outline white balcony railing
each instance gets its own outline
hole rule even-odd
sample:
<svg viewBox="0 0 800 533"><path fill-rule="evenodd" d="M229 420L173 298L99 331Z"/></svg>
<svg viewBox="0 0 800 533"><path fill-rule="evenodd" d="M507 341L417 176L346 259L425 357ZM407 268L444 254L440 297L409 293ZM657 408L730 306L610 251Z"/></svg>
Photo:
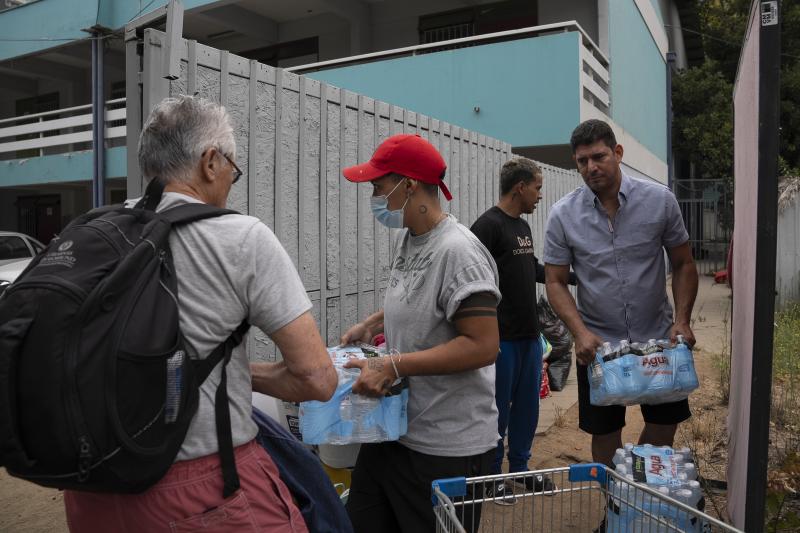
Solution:
<svg viewBox="0 0 800 533"><path fill-rule="evenodd" d="M34 157L91 148L92 136L92 119L91 104L78 106L0 120L0 159L10 159ZM126 137L126 113L125 98L106 101L105 112L105 137L107 141Z"/></svg>
<svg viewBox="0 0 800 533"><path fill-rule="evenodd" d="M341 58L286 68L285 70L298 74L397 58L492 43L539 36L563 32L578 32L581 36L580 63L579 67L583 98L608 115L611 102L610 94L609 60L577 21L562 22L442 41Z"/></svg>

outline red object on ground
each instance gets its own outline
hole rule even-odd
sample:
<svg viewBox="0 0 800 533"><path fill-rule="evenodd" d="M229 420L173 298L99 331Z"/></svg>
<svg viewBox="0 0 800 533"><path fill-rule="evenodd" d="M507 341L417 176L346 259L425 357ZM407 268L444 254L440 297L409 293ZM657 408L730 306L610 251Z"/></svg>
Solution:
<svg viewBox="0 0 800 533"><path fill-rule="evenodd" d="M723 270L716 272L714 275L714 279L715 283L723 283L727 282L728 278L728 274L727 270Z"/></svg>
<svg viewBox="0 0 800 533"><path fill-rule="evenodd" d="M728 286L732 288L733 286L733 248L734 244L733 241L733 237L731 237L728 253L727 262L727 276Z"/></svg>
<svg viewBox="0 0 800 533"><path fill-rule="evenodd" d="M540 390L540 399L543 399L549 396L551 392L549 385L549 378L547 373L548 363L544 361L542 371L542 376Z"/></svg>

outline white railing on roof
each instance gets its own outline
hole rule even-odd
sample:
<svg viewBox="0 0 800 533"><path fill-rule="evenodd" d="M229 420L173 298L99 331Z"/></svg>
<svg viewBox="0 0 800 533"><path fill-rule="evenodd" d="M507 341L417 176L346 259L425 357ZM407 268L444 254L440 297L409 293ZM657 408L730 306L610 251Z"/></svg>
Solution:
<svg viewBox="0 0 800 533"><path fill-rule="evenodd" d="M0 120L0 155L5 155L4 160L16 154L20 157L33 157L87 148L79 145L92 142L92 104L78 106ZM125 98L106 101L105 112L105 139L125 138L126 134L126 111Z"/></svg>
<svg viewBox="0 0 800 533"><path fill-rule="evenodd" d="M573 20L562 22L442 41L364 54L291 67L283 69L298 74L397 58L442 51L465 47L526 38L562 32L578 32L581 36L581 49L580 53L581 63L579 67L583 98L599 108L603 113L608 113L610 105L609 89L610 85L609 68L609 60L578 22Z"/></svg>

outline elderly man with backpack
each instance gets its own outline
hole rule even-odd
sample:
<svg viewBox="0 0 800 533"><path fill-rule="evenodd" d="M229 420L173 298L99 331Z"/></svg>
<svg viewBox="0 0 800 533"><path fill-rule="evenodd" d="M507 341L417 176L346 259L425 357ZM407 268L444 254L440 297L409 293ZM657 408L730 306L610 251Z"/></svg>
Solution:
<svg viewBox="0 0 800 533"><path fill-rule="evenodd" d="M182 96L161 101L143 127L138 150L139 164L149 184L141 201L94 210L73 222L30 266L0 300L0 386L6 406L0 414L0 458L10 474L64 490L68 525L72 531L304 531L308 530L272 459L254 440L258 430L251 418L251 390L291 401L328 400L335 389L337 377L310 312L311 305L296 269L273 233L256 218L223 209L232 186L239 179L233 130L224 108L200 98ZM268 334L283 354L282 362L252 364L252 376L244 339L250 323Z"/></svg>

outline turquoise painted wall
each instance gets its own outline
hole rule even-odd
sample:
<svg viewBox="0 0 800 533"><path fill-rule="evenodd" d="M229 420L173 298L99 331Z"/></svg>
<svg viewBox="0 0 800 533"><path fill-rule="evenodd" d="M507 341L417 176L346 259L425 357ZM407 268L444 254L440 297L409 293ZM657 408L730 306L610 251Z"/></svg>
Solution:
<svg viewBox="0 0 800 533"><path fill-rule="evenodd" d="M0 161L0 187L7 187L70 182L92 180L93 167L91 150L65 154L53 155L20 160ZM126 177L127 173L126 158L126 148L122 146L108 149L106 153L106 174L108 178Z"/></svg>
<svg viewBox="0 0 800 533"><path fill-rule="evenodd" d="M0 13L0 36L8 41L0 42L0 60L6 59L65 44L73 40L88 37L87 33L80 30L94 26L97 18L98 0L40 0L40 1L25 5ZM49 39L64 39L59 41L53 41Z"/></svg>
<svg viewBox="0 0 800 533"><path fill-rule="evenodd" d="M609 2L609 33L611 92L612 103L611 112L613 120L628 131L641 143L663 161L667 162L667 139L666 64L641 15L633 0L614 0Z"/></svg>
<svg viewBox="0 0 800 533"><path fill-rule="evenodd" d="M308 74L312 78L425 114L444 121L504 140L515 146L531 146L567 143L572 130L579 121L580 97L578 56L579 33L572 32L472 47L326 70ZM481 108L479 114L472 111L476 106Z"/></svg>
<svg viewBox="0 0 800 533"><path fill-rule="evenodd" d="M141 2L134 0L41 0L0 13L0 36L7 40L0 43L0 61L62 45L71 41L88 37L88 32L80 31L98 25L113 29L121 28L139 13ZM142 7L147 6L144 12L149 12L166 4L168 0L156 0L148 6L148 0L141 0ZM189 9L212 2L214 0L183 0L184 9Z"/></svg>

